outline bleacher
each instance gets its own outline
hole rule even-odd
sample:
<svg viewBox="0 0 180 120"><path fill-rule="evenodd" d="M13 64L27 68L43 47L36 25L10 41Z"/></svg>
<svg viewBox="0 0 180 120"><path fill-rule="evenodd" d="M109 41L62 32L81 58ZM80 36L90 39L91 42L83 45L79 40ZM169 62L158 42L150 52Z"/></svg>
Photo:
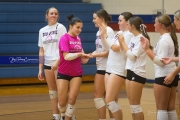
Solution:
<svg viewBox="0 0 180 120"><path fill-rule="evenodd" d="M59 22L63 24L67 27L66 19L67 15L72 14L80 18L83 22L83 30L80 36L82 39L84 51L87 53L93 52L95 49L95 35L98 29L96 28L92 22L92 15L95 10L101 9L101 4L97 4L83 3L82 0L51 0L49 4L49 0L1 0L0 5L0 56L38 56L39 49L38 46L38 35L39 29L48 24L45 21L45 13L48 8L53 7L57 8L60 14L60 18ZM0 64L0 81L4 79L29 78L37 78L38 70L38 64L28 64L24 65L18 64ZM86 65L83 65L84 75L94 75L96 71L95 63L95 59L91 59Z"/></svg>

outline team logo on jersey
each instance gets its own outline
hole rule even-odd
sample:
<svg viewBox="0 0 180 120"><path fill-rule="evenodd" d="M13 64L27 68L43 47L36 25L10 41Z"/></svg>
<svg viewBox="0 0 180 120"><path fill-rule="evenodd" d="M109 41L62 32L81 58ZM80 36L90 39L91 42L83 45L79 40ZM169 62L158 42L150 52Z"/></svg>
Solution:
<svg viewBox="0 0 180 120"><path fill-rule="evenodd" d="M96 36L96 39L101 39L101 37L100 36Z"/></svg>
<svg viewBox="0 0 180 120"><path fill-rule="evenodd" d="M113 40L114 44L115 44L118 39L118 34L116 34L113 39L114 41Z"/></svg>
<svg viewBox="0 0 180 120"><path fill-rule="evenodd" d="M43 34L43 37L55 34L57 34L57 30L55 30L53 31L41 33Z"/></svg>
<svg viewBox="0 0 180 120"><path fill-rule="evenodd" d="M46 37L44 41L43 40L43 44L53 43L59 41L56 39L55 38L57 34L57 30L53 30L55 31L45 32L43 33L43 37Z"/></svg>
<svg viewBox="0 0 180 120"><path fill-rule="evenodd" d="M75 44L74 49L79 50L81 50L81 46L77 45L76 46Z"/></svg>
<svg viewBox="0 0 180 120"><path fill-rule="evenodd" d="M131 42L130 45L130 49L131 51L134 47L135 45L136 44Z"/></svg>
<svg viewBox="0 0 180 120"><path fill-rule="evenodd" d="M70 49L70 52L74 52L72 53L77 52L81 52L82 51L82 47L79 45L74 45L74 47Z"/></svg>
<svg viewBox="0 0 180 120"><path fill-rule="evenodd" d="M70 52L81 52L82 51L81 42L82 41L78 41L81 39L79 37L79 40L75 41L73 40L69 40L69 44L71 45L70 49L71 48ZM78 39L78 38L77 37L77 39Z"/></svg>
<svg viewBox="0 0 180 120"><path fill-rule="evenodd" d="M53 39L51 35L50 35L46 37L45 41L43 41L43 44L52 43L59 41L57 39Z"/></svg>
<svg viewBox="0 0 180 120"><path fill-rule="evenodd" d="M97 39L95 45L96 43L96 48L102 48L102 45L100 44L101 42L100 41L102 40Z"/></svg>
<svg viewBox="0 0 180 120"><path fill-rule="evenodd" d="M81 42L79 41L69 41L69 44L73 45L74 43L74 45L81 44Z"/></svg>
<svg viewBox="0 0 180 120"><path fill-rule="evenodd" d="M100 36L96 36L96 40L95 45L96 43L96 48L102 48L101 40Z"/></svg>
<svg viewBox="0 0 180 120"><path fill-rule="evenodd" d="M97 49L98 48L102 48L102 45L98 44L96 44Z"/></svg>

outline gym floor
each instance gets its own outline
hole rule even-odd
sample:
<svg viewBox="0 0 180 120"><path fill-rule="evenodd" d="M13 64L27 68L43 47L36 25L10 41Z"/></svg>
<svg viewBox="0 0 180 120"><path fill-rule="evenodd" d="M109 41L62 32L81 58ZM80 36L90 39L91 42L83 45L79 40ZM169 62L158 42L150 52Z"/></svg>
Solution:
<svg viewBox="0 0 180 120"><path fill-rule="evenodd" d="M0 120L51 120L52 118L52 114L50 102L49 100L48 89L46 84L42 84L38 85L27 85L5 86L0 86ZM98 117L97 112L94 106L93 97L92 90L93 92L93 83L82 83L79 95L76 104L76 108L75 113L77 120L98 120ZM141 101L141 106L144 112L145 120L155 120L156 118L156 110L155 101L153 93L153 85L145 85L143 91L143 93ZM123 120L132 120L130 112L130 109L128 101L125 90L125 86L119 95L119 103L123 111ZM178 98L176 98L176 108L178 115L178 116L180 120L180 111L178 107ZM109 117L107 113L107 120L109 120Z"/></svg>

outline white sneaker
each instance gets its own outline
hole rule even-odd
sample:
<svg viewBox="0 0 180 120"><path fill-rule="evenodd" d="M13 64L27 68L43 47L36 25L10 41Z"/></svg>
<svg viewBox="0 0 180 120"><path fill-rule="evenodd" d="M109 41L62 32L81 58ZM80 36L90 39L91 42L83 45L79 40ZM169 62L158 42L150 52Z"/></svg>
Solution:
<svg viewBox="0 0 180 120"><path fill-rule="evenodd" d="M74 114L72 117L72 120L76 120L76 118Z"/></svg>
<svg viewBox="0 0 180 120"><path fill-rule="evenodd" d="M61 120L65 120L65 116L63 116L59 119Z"/></svg>
<svg viewBox="0 0 180 120"><path fill-rule="evenodd" d="M54 115L52 120L58 120L60 119L56 119L56 117Z"/></svg>
<svg viewBox="0 0 180 120"><path fill-rule="evenodd" d="M60 120L65 120L65 116L62 116ZM76 120L76 118L73 114L72 120ZM53 120L55 120L54 118Z"/></svg>

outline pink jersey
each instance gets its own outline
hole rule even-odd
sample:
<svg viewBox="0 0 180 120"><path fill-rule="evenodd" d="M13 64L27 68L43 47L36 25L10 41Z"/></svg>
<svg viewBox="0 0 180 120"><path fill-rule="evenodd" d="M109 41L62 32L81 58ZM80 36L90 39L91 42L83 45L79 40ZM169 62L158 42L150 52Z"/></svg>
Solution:
<svg viewBox="0 0 180 120"><path fill-rule="evenodd" d="M73 60L68 61L64 59L63 52L71 53L75 53L83 51L82 50L81 40L79 36L75 37L73 37L66 33L66 34L63 35L60 40L59 45L60 61L60 63L58 67L58 72L62 74L64 74L70 76L77 76L82 75L82 73L81 58L79 57Z"/></svg>

